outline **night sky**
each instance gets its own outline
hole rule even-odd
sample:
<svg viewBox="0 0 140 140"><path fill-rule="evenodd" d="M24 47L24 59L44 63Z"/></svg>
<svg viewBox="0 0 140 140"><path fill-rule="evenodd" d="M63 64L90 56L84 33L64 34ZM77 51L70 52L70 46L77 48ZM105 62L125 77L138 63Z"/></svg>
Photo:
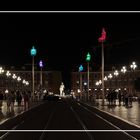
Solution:
<svg viewBox="0 0 140 140"><path fill-rule="evenodd" d="M35 58L36 65L41 58L45 63L45 70L58 70L62 71L63 81L68 89L70 85L70 76L70 71L78 71L79 64L83 64L85 72L86 70L86 65L85 58L88 50L92 56L90 66L93 71L99 71L101 64L101 48L98 39L101 34L102 28L103 26L105 29L107 34L107 38L105 44L105 67L109 67L111 65L128 65L133 61L137 61L138 65L140 62L140 13L61 13L57 12L55 13L0 13L0 63L1 65L21 67L26 64L31 64L32 60L30 54L30 49L32 48L33 44L37 50L37 55Z"/></svg>

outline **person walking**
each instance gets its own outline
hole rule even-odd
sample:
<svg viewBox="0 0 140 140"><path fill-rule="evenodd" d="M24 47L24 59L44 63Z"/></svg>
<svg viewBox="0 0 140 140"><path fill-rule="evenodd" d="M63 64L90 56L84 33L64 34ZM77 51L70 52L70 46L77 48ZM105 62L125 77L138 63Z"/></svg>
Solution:
<svg viewBox="0 0 140 140"><path fill-rule="evenodd" d="M28 93L24 91L23 93L24 103L24 108L25 110L29 108L29 98Z"/></svg>
<svg viewBox="0 0 140 140"><path fill-rule="evenodd" d="M18 104L18 106L21 106L22 96L19 90L17 90L16 95L16 100Z"/></svg>
<svg viewBox="0 0 140 140"><path fill-rule="evenodd" d="M140 94L138 94L138 103L140 106Z"/></svg>
<svg viewBox="0 0 140 140"><path fill-rule="evenodd" d="M118 95L119 106L121 106L122 97L121 90L120 92L119 90Z"/></svg>
<svg viewBox="0 0 140 140"><path fill-rule="evenodd" d="M9 92L6 94L7 106L7 111L10 112L11 103L12 101L12 97L11 92Z"/></svg>
<svg viewBox="0 0 140 140"><path fill-rule="evenodd" d="M15 92L13 91L11 91L11 110L14 110L15 96Z"/></svg>
<svg viewBox="0 0 140 140"><path fill-rule="evenodd" d="M127 91L125 89L124 93L125 91L124 97L125 95L125 106L128 107L128 99L129 95Z"/></svg>
<svg viewBox="0 0 140 140"><path fill-rule="evenodd" d="M4 97L2 92L0 90L0 110L2 110L2 105Z"/></svg>

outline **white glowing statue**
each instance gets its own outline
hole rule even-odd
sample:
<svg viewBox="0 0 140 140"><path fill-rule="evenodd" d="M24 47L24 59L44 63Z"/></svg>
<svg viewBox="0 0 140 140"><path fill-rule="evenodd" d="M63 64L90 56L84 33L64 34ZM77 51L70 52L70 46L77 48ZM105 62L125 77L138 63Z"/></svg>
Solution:
<svg viewBox="0 0 140 140"><path fill-rule="evenodd" d="M60 96L65 96L64 90L65 86L64 86L63 82L62 82L59 89L60 91Z"/></svg>

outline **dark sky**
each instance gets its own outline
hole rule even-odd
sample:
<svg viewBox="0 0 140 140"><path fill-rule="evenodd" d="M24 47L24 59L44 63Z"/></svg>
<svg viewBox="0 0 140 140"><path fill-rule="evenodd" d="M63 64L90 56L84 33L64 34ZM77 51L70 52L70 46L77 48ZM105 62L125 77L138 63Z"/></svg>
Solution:
<svg viewBox="0 0 140 140"><path fill-rule="evenodd" d="M63 79L66 86L70 86L65 81L70 81L70 74L71 70L78 71L79 64L83 64L86 71L86 65L85 58L88 51L91 53L92 56L90 65L93 71L99 70L101 62L101 48L98 42L98 37L100 36L103 26L106 30L107 34L107 38L105 44L105 63L106 67L110 65L121 64L128 64L135 60L140 63L140 19L140 13L61 13L57 12L55 13L0 13L0 64L12 66L12 65L19 66L23 66L24 64L28 64L32 62L30 54L30 48L34 45L37 50L37 55L35 58L36 64L41 58L45 63L45 69L48 70L54 69L55 70L61 70L63 75Z"/></svg>

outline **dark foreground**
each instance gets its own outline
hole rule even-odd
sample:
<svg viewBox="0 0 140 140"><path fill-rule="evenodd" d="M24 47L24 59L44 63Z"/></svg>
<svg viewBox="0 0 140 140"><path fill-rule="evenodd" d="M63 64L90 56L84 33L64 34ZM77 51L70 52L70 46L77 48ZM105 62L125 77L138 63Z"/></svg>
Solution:
<svg viewBox="0 0 140 140"><path fill-rule="evenodd" d="M64 100L54 101L47 101L39 106L15 118L11 119L2 125L0 127L1 130L12 130L15 132L1 132L1 136L0 139L3 140L60 140L101 140L105 139L122 140L135 140L140 139L140 132L135 132L132 130L139 130L139 129L113 117L100 111L96 109L69 99L62 99ZM17 130L24 130L24 132L20 132ZM124 131L122 130L128 130L131 132Z"/></svg>

